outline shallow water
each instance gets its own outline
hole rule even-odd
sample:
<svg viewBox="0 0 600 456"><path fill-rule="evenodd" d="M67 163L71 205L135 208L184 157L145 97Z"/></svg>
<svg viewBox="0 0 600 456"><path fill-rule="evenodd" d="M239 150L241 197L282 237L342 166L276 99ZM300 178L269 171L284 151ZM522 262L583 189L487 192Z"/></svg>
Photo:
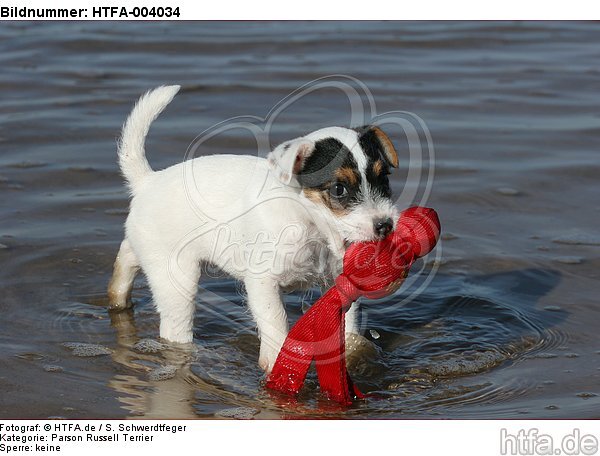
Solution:
<svg viewBox="0 0 600 456"><path fill-rule="evenodd" d="M0 417L113 417L254 419L299 417L420 418L600 417L599 210L600 56L598 24L577 23L106 23L3 23L0 27L0 257ZM264 116L282 98L309 80L332 74L349 74L369 86L379 111L410 110L425 120L435 144L435 180L427 204L438 209L445 233L439 251L414 267L415 282L387 300L365 303L362 315L360 350L349 358L353 376L361 388L377 396L345 410L319 398L314 373L297 401L269 394L261 387L262 375L257 365L258 341L239 286L226 278L204 279L198 301L194 350L183 352L158 341L158 320L143 276L136 281L133 312L107 313L105 291L127 211L127 196L116 166L115 139L133 101L143 90L165 83L181 83L184 89L153 127L147 144L151 164L157 169L180 161L193 138L211 125L236 115ZM349 123L348 104L333 90L302 99L278 118L271 139L273 143L328 125ZM211 140L210 153L253 153L254 140L237 131ZM296 320L313 296L288 295L290 315ZM406 170L404 163L392 185L400 194ZM433 278L420 294L411 296L425 277Z"/></svg>

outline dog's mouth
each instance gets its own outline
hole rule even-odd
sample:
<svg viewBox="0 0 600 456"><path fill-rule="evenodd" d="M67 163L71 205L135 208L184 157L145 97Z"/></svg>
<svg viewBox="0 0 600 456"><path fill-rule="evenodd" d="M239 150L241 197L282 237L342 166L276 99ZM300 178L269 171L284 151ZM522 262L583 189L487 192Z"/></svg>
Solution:
<svg viewBox="0 0 600 456"><path fill-rule="evenodd" d="M345 248L347 248L352 244L358 242L367 242L380 240L381 238L374 233L362 233L358 234L354 234L344 238L343 243Z"/></svg>
<svg viewBox="0 0 600 456"><path fill-rule="evenodd" d="M345 249L346 249L351 245L355 243L366 242L375 241L379 239L377 236L370 236L366 237L360 236L362 237L352 240L344 239L343 244Z"/></svg>

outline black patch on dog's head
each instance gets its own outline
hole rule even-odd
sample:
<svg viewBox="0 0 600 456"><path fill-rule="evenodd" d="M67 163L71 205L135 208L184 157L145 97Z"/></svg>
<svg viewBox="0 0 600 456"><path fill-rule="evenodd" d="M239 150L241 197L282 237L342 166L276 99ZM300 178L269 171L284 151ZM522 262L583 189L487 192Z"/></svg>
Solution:
<svg viewBox="0 0 600 456"><path fill-rule="evenodd" d="M360 175L357 164L349 149L338 140L334 138L327 138L317 141L315 144L314 152L307 158L302 168L298 174L298 181L303 187L314 188L323 188L335 181L336 171L342 168L348 168L356 171L358 178L358 184L360 184Z"/></svg>
<svg viewBox="0 0 600 456"><path fill-rule="evenodd" d="M355 129L359 135L359 140L362 147L366 154L374 157L379 153L382 159L386 161L389 167L398 167L398 156L394 146L389 137L377 126L364 126Z"/></svg>
<svg viewBox="0 0 600 456"><path fill-rule="evenodd" d="M370 186L375 192L379 193L382 197L387 198L391 198L392 195L388 177L389 172L383 171L381 173L377 174L374 172L373 167L368 165L366 172L366 178Z"/></svg>
<svg viewBox="0 0 600 456"><path fill-rule="evenodd" d="M305 196L314 201L322 203L338 215L343 215L349 207L356 204L360 201L362 180L357 163L349 149L338 140L332 137L316 141L314 151L306 160L297 177L304 190ZM348 193L342 198L336 198L332 194L336 184L342 184Z"/></svg>
<svg viewBox="0 0 600 456"><path fill-rule="evenodd" d="M367 159L366 173L366 178L371 188L385 198L391 198L391 191L388 176L390 173L390 166L394 166L390 162L384 151L384 146L376 131L370 126L364 126L355 129L359 135L359 144Z"/></svg>

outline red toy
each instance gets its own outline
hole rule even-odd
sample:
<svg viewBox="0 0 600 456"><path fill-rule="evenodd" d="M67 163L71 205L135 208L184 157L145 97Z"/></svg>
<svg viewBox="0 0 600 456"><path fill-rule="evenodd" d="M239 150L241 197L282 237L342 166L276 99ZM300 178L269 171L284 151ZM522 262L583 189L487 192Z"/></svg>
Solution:
<svg viewBox="0 0 600 456"><path fill-rule="evenodd" d="M315 361L321 391L330 399L346 405L351 404L353 398L365 397L352 382L346 368L344 315L354 300L362 296L372 299L381 298L394 292L400 287L414 261L432 250L439 238L440 224L436 212L431 208L413 207L401 212L395 231L382 240L352 244L346 251L343 262L343 273L335 280L335 286L328 291L298 320L286 339L266 384L268 388L289 394L297 394L302 387L311 362Z"/></svg>

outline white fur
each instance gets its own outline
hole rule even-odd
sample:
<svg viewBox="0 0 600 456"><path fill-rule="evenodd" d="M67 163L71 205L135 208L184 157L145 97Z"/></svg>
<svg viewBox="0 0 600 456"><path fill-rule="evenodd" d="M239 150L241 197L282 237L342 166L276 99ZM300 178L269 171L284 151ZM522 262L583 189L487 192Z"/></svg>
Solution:
<svg viewBox="0 0 600 456"><path fill-rule="evenodd" d="M148 92L139 99L123 127L118 150L118 157L121 170L132 192L141 182L147 176L153 172L145 156L144 143L151 124L170 102L179 90L181 86L175 85L173 86L163 86Z"/></svg>
<svg viewBox="0 0 600 456"><path fill-rule="evenodd" d="M337 218L327 209L308 200L297 185L287 185L292 179L294 161L286 162L280 152L269 157L270 161L252 156L215 155L196 158L153 173L145 157L144 140L151 123L178 91L178 86L160 87L144 95L136 105L124 126L119 152L119 161L132 193L130 211L125 226L125 239L122 243L109 289L111 308L121 309L128 306L134 276L140 267L147 277L160 318L160 337L179 343L191 343L196 292L202 263L212 263L245 284L249 307L256 322L261 340L259 365L270 372L289 329L281 294L285 291L329 282L340 272L345 241L372 238L374 228L366 229L378 207L374 200L344 221ZM334 135L355 152L358 137L352 129L326 129L292 141L299 154L320 138ZM347 314L348 328L356 331L356 303L353 310ZM392 211L385 205L384 211Z"/></svg>
<svg viewBox="0 0 600 456"><path fill-rule="evenodd" d="M297 138L283 143L270 152L267 158L269 165L281 182L287 185L295 185L294 178L294 170L300 166L306 158L313 150L315 145L314 141L303 138Z"/></svg>

